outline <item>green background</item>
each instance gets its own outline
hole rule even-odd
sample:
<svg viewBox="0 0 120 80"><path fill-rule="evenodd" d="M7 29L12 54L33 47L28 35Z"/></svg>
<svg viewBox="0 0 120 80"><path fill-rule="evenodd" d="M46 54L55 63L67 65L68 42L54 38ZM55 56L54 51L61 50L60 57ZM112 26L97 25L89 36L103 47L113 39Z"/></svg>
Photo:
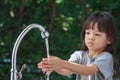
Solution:
<svg viewBox="0 0 120 80"><path fill-rule="evenodd" d="M50 55L54 55L67 60L74 51L79 50L80 50L81 46L80 34L82 26L85 20L89 15L95 11L109 11L115 18L116 24L118 28L118 31L120 31L120 0L1 0L0 3L0 80L10 80L10 76L12 51L14 44L17 38L24 28L33 23L37 23L43 26L50 34L49 39ZM23 80L41 80L39 79L44 80L46 76L37 68L37 63L40 62L43 57L46 57L46 50L45 41L41 37L40 31L37 29L32 29L24 38L20 44L19 49L17 55L17 70L19 71L21 67L23 64L27 64L26 68L23 72ZM74 80L76 79L71 79L76 76L72 75L74 76L71 78L65 77L53 72L50 76L50 80ZM119 53L120 47L120 34L119 32L118 38L117 47L115 56L119 59L120 59L120 51ZM119 61L118 64L120 66Z"/></svg>

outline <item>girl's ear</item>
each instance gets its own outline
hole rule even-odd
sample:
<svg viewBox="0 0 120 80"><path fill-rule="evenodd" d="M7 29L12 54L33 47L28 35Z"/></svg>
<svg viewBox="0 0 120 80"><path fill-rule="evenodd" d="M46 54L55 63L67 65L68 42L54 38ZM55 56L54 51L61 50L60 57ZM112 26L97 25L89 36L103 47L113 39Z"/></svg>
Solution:
<svg viewBox="0 0 120 80"><path fill-rule="evenodd" d="M107 42L108 45L112 43L112 42L109 38Z"/></svg>

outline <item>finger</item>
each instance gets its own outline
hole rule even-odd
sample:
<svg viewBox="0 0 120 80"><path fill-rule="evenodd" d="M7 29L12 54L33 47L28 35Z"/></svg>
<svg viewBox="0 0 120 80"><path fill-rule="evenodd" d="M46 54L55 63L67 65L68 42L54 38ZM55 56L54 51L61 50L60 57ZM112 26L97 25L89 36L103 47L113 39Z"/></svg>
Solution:
<svg viewBox="0 0 120 80"><path fill-rule="evenodd" d="M46 75L48 75L54 71L48 71L47 70Z"/></svg>
<svg viewBox="0 0 120 80"><path fill-rule="evenodd" d="M41 65L41 62L40 62L36 65Z"/></svg>
<svg viewBox="0 0 120 80"><path fill-rule="evenodd" d="M42 68L42 63L38 63L37 66L38 68Z"/></svg>
<svg viewBox="0 0 120 80"><path fill-rule="evenodd" d="M47 67L48 63L43 61L37 64L38 68L40 68Z"/></svg>
<svg viewBox="0 0 120 80"><path fill-rule="evenodd" d="M48 61L48 58L43 58L42 60L44 61Z"/></svg>

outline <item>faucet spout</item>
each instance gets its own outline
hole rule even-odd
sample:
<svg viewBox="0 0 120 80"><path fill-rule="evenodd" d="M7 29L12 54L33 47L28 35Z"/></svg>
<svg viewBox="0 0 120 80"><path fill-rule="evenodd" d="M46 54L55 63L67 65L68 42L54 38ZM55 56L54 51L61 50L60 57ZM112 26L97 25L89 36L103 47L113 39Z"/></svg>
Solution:
<svg viewBox="0 0 120 80"><path fill-rule="evenodd" d="M11 66L12 64L11 69L11 80L17 80L17 76L16 63L16 57L19 45L24 36L33 28L38 28L41 32L42 39L43 38L45 38L46 45L47 55L48 58L49 54L49 49L48 40L49 34L41 25L37 24L31 24L29 25L21 32L16 41L13 48L12 55L12 62Z"/></svg>

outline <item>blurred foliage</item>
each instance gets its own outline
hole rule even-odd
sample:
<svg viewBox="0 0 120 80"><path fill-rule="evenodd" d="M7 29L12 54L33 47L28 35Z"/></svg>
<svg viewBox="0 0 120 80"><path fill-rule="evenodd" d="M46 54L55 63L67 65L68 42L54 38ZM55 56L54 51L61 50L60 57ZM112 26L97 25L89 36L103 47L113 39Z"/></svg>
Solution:
<svg viewBox="0 0 120 80"><path fill-rule="evenodd" d="M79 50L81 46L80 35L81 28L85 19L93 12L99 10L112 12L110 13L115 17L116 23L118 27L118 32L120 29L120 23L119 25L120 19L120 0L69 0L1 0L0 3L0 54L0 80L6 80L10 79L11 61L12 50L15 42L22 30L30 24L35 23L37 23L43 26L50 33L49 42L50 51L50 55L54 55L66 60L71 56L69 55L75 51L75 50ZM35 29L33 29L25 36L20 45L19 48L17 56L17 70L19 71L22 65L22 64L26 63L27 67L23 73L23 80L40 80L40 76L44 76L41 80L44 80L45 76L41 71L41 70L37 69L37 64L41 59L42 57L46 57L46 49L44 39L41 38L40 31ZM69 78L68 77L64 77L58 74L53 72L50 76L50 80L69 80ZM116 56L119 60L120 57L119 51L120 49L120 32L118 36L118 38L119 38L117 43Z"/></svg>

